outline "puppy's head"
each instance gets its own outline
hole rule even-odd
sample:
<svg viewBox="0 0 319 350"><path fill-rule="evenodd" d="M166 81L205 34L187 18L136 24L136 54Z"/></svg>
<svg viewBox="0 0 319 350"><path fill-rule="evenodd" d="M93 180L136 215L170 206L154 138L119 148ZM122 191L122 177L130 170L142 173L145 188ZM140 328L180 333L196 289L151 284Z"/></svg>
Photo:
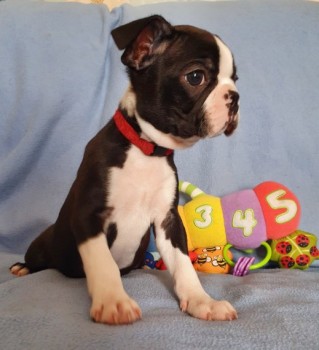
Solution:
<svg viewBox="0 0 319 350"><path fill-rule="evenodd" d="M131 86L122 102L122 107L126 108L131 115L135 115L143 132L147 137L161 146L175 149L190 146L200 138L211 137L224 133L228 136L234 131L237 126L239 115L239 96L235 84L237 79L236 68L231 51L219 37L199 28L188 26L173 26L160 16L152 16L126 24L116 29L111 33L119 49L123 49L122 62L127 66L131 82Z"/></svg>

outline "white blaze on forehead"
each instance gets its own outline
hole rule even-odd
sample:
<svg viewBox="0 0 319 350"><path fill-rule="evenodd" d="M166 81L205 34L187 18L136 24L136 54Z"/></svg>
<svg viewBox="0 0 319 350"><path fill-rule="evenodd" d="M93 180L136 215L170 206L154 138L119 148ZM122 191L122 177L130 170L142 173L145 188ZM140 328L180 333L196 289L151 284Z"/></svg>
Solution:
<svg viewBox="0 0 319 350"><path fill-rule="evenodd" d="M218 78L219 84L224 79L230 79L233 74L233 58L232 54L230 50L219 38L215 36L216 41L219 48L219 55L220 53L219 62L219 71Z"/></svg>
<svg viewBox="0 0 319 350"><path fill-rule="evenodd" d="M208 137L216 136L224 132L230 120L229 114L229 107L227 107L231 102L231 98L228 91L237 91L235 84L231 77L232 77L234 71L232 54L230 50L222 41L222 40L215 36L216 42L219 49L219 73L217 77L219 83L209 95L204 103L205 115L206 123L208 127Z"/></svg>

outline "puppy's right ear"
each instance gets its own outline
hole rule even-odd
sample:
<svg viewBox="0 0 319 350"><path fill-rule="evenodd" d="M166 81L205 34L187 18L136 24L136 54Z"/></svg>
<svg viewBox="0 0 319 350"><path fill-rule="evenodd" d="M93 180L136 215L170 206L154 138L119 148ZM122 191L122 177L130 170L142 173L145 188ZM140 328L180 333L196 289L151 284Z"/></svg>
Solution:
<svg viewBox="0 0 319 350"><path fill-rule="evenodd" d="M158 15L154 15L146 18L140 19L114 29L111 33L115 42L119 49L125 49L125 50L122 56L122 63L137 70L140 70L149 66L159 54L163 52L167 46L167 40L172 34L174 28L162 17Z"/></svg>

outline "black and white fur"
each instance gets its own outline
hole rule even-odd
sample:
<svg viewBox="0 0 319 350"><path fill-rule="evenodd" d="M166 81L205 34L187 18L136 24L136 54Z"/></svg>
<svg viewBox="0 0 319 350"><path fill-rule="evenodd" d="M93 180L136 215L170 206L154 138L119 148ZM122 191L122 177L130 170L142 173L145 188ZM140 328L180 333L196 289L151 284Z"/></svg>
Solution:
<svg viewBox="0 0 319 350"><path fill-rule="evenodd" d="M92 299L91 316L96 322L115 324L131 323L141 318L141 311L138 305L124 290L120 275L141 266L144 254L149 241L150 228L154 227L157 246L174 280L175 289L182 310L197 318L211 320L231 320L237 318L236 310L227 302L213 300L203 289L188 256L185 232L177 211L178 197L178 178L172 155L166 156L146 156L140 149L133 145L120 133L112 119L87 145L77 176L63 205L56 222L35 239L25 255L25 264L14 264L10 271L18 276L52 267L71 277L86 277L89 293ZM217 136L222 133L231 134L238 124L238 94L235 86L236 70L232 54L220 38L205 31L191 26L173 26L160 16L152 16L115 29L112 34L119 48L125 50L121 60L127 67L130 80L130 85L119 106L127 121L137 130L141 137L165 148L182 149L190 146L201 138Z"/></svg>

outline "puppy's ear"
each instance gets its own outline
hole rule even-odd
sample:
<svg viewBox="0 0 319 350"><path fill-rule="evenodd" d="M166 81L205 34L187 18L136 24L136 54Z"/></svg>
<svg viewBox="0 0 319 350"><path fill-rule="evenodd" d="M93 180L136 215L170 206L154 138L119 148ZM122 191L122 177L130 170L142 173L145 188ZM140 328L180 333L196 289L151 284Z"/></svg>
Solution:
<svg viewBox="0 0 319 350"><path fill-rule="evenodd" d="M153 62L157 55L163 52L167 46L169 37L172 36L173 28L163 17L156 15L141 19L140 19L117 28L112 31L112 35L115 42L119 49L125 49L125 50L122 56L122 62L129 67L139 70L146 68Z"/></svg>

